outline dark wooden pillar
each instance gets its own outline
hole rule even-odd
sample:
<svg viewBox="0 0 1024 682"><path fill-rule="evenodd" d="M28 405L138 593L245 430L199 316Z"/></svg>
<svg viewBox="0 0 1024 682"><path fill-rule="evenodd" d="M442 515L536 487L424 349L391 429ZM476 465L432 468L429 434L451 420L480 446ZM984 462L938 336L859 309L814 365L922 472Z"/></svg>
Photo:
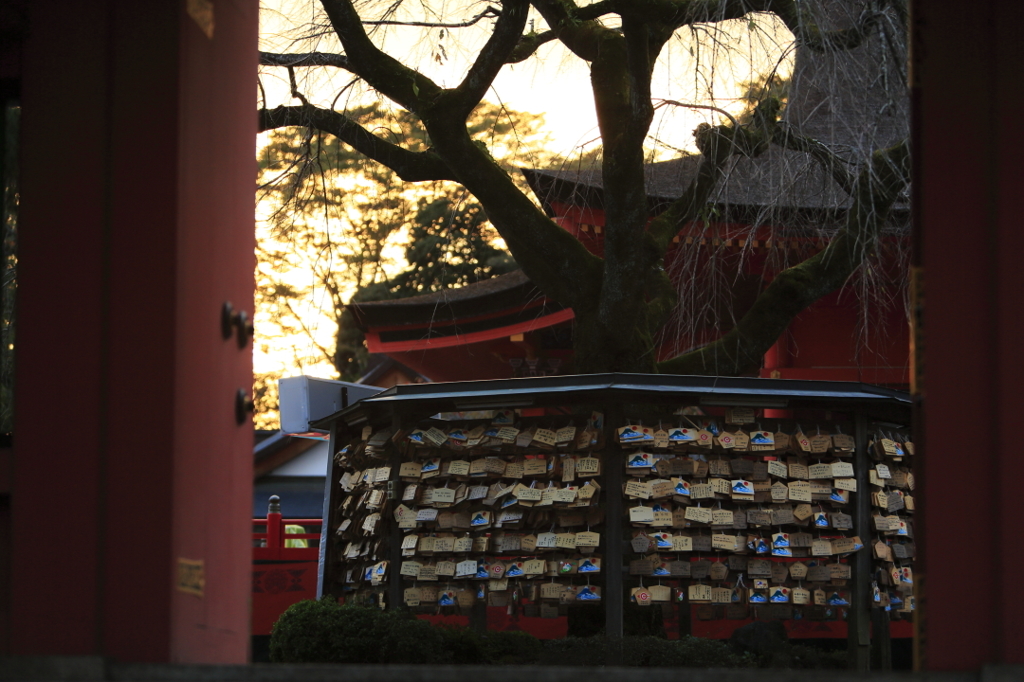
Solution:
<svg viewBox="0 0 1024 682"><path fill-rule="evenodd" d="M871 631L870 626L871 573L872 565L870 550L866 547L853 555L850 560L852 565L851 604L848 613L848 651L850 658L850 668L866 673L870 668ZM862 539L870 536L870 522L869 469L867 425L865 415L859 411L855 416L855 437L856 451L854 465L857 492L854 496L854 526Z"/></svg>
<svg viewBox="0 0 1024 682"><path fill-rule="evenodd" d="M332 513L336 505L332 495L338 484L332 475L335 469L334 458L340 448L339 429L339 421L333 421L330 427L329 436L327 475L325 479L324 496L321 519L323 519L319 548L317 586L316 599L332 593L331 586L326 586L324 578L329 572L329 563L336 560L334 553L334 535L331 530L334 524Z"/></svg>
<svg viewBox="0 0 1024 682"><path fill-rule="evenodd" d="M603 604L605 612L605 634L610 639L606 659L607 665L621 665L623 656L621 639L624 634L624 616L626 601L624 582L626 574L623 570L625 557L623 546L626 539L622 490L624 474L624 452L617 438L615 425L624 423L622 406L613 403L604 410L604 420L605 446L603 454L602 475L602 494L605 505L605 554L603 560L604 585Z"/></svg>
<svg viewBox="0 0 1024 682"><path fill-rule="evenodd" d="M225 300L251 315L253 291L253 159L257 13L256 0L210 3L212 24L196 21L179 0L77 2L44 0L29 3L29 31L23 57L17 380L12 520L12 654L94 655L134 661L243 662L247 658L251 567L252 426L248 418L235 422L236 393L251 391L251 344L221 337L220 313ZM187 579L199 590L179 589L179 567L192 567Z"/></svg>
<svg viewBox="0 0 1024 682"><path fill-rule="evenodd" d="M1018 621L1024 606L1024 584L1018 576L1024 562L1024 544L1006 541L1017 532L1015 520L1024 468L1017 427L1024 402L1024 355L1021 351L1024 323L1020 312L1024 289L1020 260L1024 247L1024 230L1020 229L1021 189L1024 185L1024 129L1018 119L1024 100L1018 77L1024 61L1024 44L1018 35L1024 12L1021 4L987 0L969 5L919 0L912 5L915 128L915 256L923 284L916 303L924 307L916 357L924 379L918 383L918 439L924 454L916 459L919 507L917 537L920 559L915 579L922 626L921 663L927 670L977 669L986 664L1024 663L1024 630ZM968 443L949 437L954 424L970 434Z"/></svg>

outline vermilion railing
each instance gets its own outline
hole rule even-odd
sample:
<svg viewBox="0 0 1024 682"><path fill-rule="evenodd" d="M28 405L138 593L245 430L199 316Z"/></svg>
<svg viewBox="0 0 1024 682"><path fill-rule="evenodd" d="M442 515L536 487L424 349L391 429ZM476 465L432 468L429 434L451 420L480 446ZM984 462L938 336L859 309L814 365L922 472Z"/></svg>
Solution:
<svg viewBox="0 0 1024 682"><path fill-rule="evenodd" d="M278 496L271 496L269 510L266 519L253 519L253 535L252 635L269 635L274 623L289 606L301 600L316 598L320 532L309 532L296 534L286 533L286 527L297 525L307 530L319 529L322 525L322 519L286 519L282 517ZM288 540L305 540L308 547L286 547Z"/></svg>
<svg viewBox="0 0 1024 682"><path fill-rule="evenodd" d="M318 560L319 554L317 543L320 538L320 532L297 534L285 534L285 526L298 525L308 528L312 526L318 527L322 525L322 519L283 519L280 513L268 514L267 519L253 519L254 560L275 560L279 559L298 560ZM300 539L306 540L310 547L285 547L285 541ZM265 532L256 532L255 528L261 526L265 527ZM255 542L264 543L256 546Z"/></svg>

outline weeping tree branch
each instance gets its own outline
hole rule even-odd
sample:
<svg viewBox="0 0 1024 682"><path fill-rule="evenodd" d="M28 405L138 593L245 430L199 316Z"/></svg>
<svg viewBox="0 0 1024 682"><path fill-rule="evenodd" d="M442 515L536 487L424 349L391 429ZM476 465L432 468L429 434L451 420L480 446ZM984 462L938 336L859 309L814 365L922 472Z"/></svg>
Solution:
<svg viewBox="0 0 1024 682"><path fill-rule="evenodd" d="M295 309L293 301L288 298L282 298L283 301L293 319L297 321L299 326L303 333L315 347L323 357L333 362L333 354L325 347L316 341L316 337L315 330L310 329L305 320L303 315Z"/></svg>
<svg viewBox="0 0 1024 682"><path fill-rule="evenodd" d="M758 368L765 354L795 317L815 301L841 287L856 270L872 247L894 203L909 184L910 170L909 144L905 141L895 146L875 152L869 164L858 176L854 189L854 199L844 227L832 240L826 249L800 264L782 271L762 293L733 329L720 339L698 350L678 356L658 364L661 373L738 375Z"/></svg>
<svg viewBox="0 0 1024 682"><path fill-rule="evenodd" d="M695 175L681 196L672 203L669 207L650 222L648 231L663 254L667 250L672 240L687 223L697 220L706 209L711 194L725 174L728 160L735 155L755 157L766 151L773 132L771 127L738 125L730 115L734 125L711 126L703 123L695 131L695 141L703 157ZM760 111L760 104L754 118L767 115Z"/></svg>
<svg viewBox="0 0 1024 682"><path fill-rule="evenodd" d="M592 21L609 14L641 16L658 21L670 29L697 23L708 23L741 18L750 12L774 11L804 44L816 51L828 49L848 49L859 46L882 17L877 13L866 13L855 27L831 31L820 30L807 13L791 0L760 0L756 2L741 0L607 0L579 8L568 9L552 7L548 11L561 17L562 28L571 21ZM291 54L260 52L260 65L308 67L327 66L350 69L349 60L345 55L316 52ZM559 38L558 31L547 31L523 35L504 63L520 63L533 55L540 46ZM474 25L484 18L502 16L496 8L489 7L468 21L455 23L392 21L394 20L362 21L362 25L394 25L442 28L460 28Z"/></svg>
<svg viewBox="0 0 1024 682"><path fill-rule="evenodd" d="M785 149L807 153L827 171L836 183L850 196L854 195L856 181L847 168L844 160L819 141L795 133L788 126L776 121L781 103L774 99L766 99L755 109L751 125L742 126L729 114L713 107L666 102L680 106L717 110L730 118L732 125L709 126L703 123L695 132L696 142L703 156L697 172L682 195L665 210L650 222L648 229L659 249L664 253L673 239L686 223L697 220L705 209L712 191L724 177L727 160L735 154L756 157L765 151L769 143L776 144Z"/></svg>
<svg viewBox="0 0 1024 682"><path fill-rule="evenodd" d="M764 0L607 0L602 4L606 13L614 12L623 16L632 15L640 15L664 24L673 30L686 25L701 23L711 23L740 18L751 12L761 12L766 10L770 1Z"/></svg>
<svg viewBox="0 0 1024 682"><path fill-rule="evenodd" d="M429 151L415 153L380 139L344 115L307 105L260 111L260 129L302 124L332 133L363 154L395 170L403 180L456 180L478 199L525 273L549 296L577 311L577 336L589 335L586 362L578 343L578 365L614 369L650 367L634 357L653 354L653 333L665 320L676 295L662 266L671 240L685 223L699 219L734 155L758 156L772 144L811 155L853 199L846 224L823 252L779 274L736 326L717 343L659 364L661 372L738 374L755 366L796 314L820 297L841 286L860 265L907 180L907 144L878 152L855 180L840 157L816 141L794 135L777 123L777 112L766 109L748 125L700 126L695 137L704 157L685 194L648 225L642 144L653 118L650 90L651 68L664 44L678 27L741 18L753 12L775 12L806 47L819 51L855 48L871 34L882 14L863 12L852 27L836 31L822 30L800 0L600 0L580 8L575 0L501 0L501 13L490 7L472 21L497 15L492 33L459 87L447 89L383 52L369 39L364 24L359 15L352 0L321 0L345 55L262 53L261 64L290 68L323 65L346 69L421 120L434 146ZM520 62L554 39L589 64L604 149L602 169L606 213L605 260L590 253L582 243L550 219L523 194L481 144L472 140L465 124L504 64ZM534 5L551 28L547 31L523 35L528 5ZM622 17L622 29L607 28L599 20L610 13Z"/></svg>
<svg viewBox="0 0 1024 682"><path fill-rule="evenodd" d="M847 162L836 154L824 144L814 139L796 134L787 126L780 124L776 128L772 137L772 142L788 150L803 152L811 156L832 178L848 195L853 196L856 190L856 180L847 167Z"/></svg>
<svg viewBox="0 0 1024 682"><path fill-rule="evenodd" d="M357 151L393 170L403 181L418 182L440 180L455 180L456 176L442 158L433 151L413 152L386 141L373 134L341 113L312 106L283 106L259 111L259 132L290 126L310 127L333 135Z"/></svg>
<svg viewBox="0 0 1024 682"><path fill-rule="evenodd" d="M883 17L880 12L868 11L861 14L854 26L843 29L831 30L823 30L814 19L807 5L796 0L771 0L766 8L778 15L797 39L799 43L816 52L821 52L852 49L860 46Z"/></svg>
<svg viewBox="0 0 1024 682"><path fill-rule="evenodd" d="M592 22L607 14L616 13L610 2L597 2L582 8L574 6L558 6L558 3L548 3L542 8L536 3L532 3L542 14L550 24L553 16L558 24L559 30L550 30L538 33L531 33L523 36L513 52L507 59L507 63L519 63L532 56L539 47L553 40L559 39L560 32L571 26L575 22ZM590 60L592 56L587 57L577 52L577 56ZM591 30L600 25L596 23L587 29Z"/></svg>
<svg viewBox="0 0 1024 682"><path fill-rule="evenodd" d="M631 16L665 25L670 31L685 25L700 23L709 23L740 18L751 12L762 12L767 10L771 0L604 0L579 8L574 8L571 15L577 19L585 21L594 20L607 15L614 14L624 17Z"/></svg>
<svg viewBox="0 0 1024 682"><path fill-rule="evenodd" d="M423 22L391 20L366 20L361 23L368 25L379 25L402 26L434 28L462 28L469 27L474 25L484 18L489 17L495 17L499 15L499 11L492 7L488 6L481 12L470 19L462 22Z"/></svg>

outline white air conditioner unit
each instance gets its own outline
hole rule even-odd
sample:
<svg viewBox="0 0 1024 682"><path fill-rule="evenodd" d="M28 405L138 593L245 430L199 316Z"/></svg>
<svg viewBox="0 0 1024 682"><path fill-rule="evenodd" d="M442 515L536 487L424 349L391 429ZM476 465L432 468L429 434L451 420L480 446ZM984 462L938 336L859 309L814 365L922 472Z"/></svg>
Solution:
<svg viewBox="0 0 1024 682"><path fill-rule="evenodd" d="M279 382L279 395L281 432L290 434L325 433L327 431L311 428L310 423L334 413L362 399L376 394L385 389L375 386L304 376L283 378Z"/></svg>

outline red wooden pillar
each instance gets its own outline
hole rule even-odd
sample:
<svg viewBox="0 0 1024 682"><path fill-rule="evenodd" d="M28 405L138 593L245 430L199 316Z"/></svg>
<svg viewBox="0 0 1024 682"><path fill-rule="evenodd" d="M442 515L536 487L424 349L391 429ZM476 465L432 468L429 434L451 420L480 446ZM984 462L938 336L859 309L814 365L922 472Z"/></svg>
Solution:
<svg viewBox="0 0 1024 682"><path fill-rule="evenodd" d="M254 80L256 67L257 3L253 0L231 2L38 0L31 3L22 74L21 198L16 414L12 498L12 565L11 654L98 655L129 661L244 662L248 654L252 423L235 423L235 393L251 387L251 347L221 338L220 313L224 301L251 312L253 285ZM190 568L186 582L204 579L201 590L186 591L179 584L180 568ZM210 10L207 16L190 17L190 6Z"/></svg>
<svg viewBox="0 0 1024 682"><path fill-rule="evenodd" d="M923 269L923 390L919 440L923 439L921 504L919 585L922 591L924 668L931 669L976 669L985 664L1024 664L1024 631L1019 620L1024 604L1024 581L1020 581L1024 544L1015 541L1024 459L1020 453L1020 416L1024 403L1024 323L1020 314L1024 288L1020 259L1024 246L1024 231L1020 230L1021 198L1024 194L1024 131L1018 119L1024 100L1018 74L1024 62L1024 45L1016 34L1024 16L1020 4L986 0L969 5L919 0L913 4L913 35L916 132L915 143L916 258Z"/></svg>

